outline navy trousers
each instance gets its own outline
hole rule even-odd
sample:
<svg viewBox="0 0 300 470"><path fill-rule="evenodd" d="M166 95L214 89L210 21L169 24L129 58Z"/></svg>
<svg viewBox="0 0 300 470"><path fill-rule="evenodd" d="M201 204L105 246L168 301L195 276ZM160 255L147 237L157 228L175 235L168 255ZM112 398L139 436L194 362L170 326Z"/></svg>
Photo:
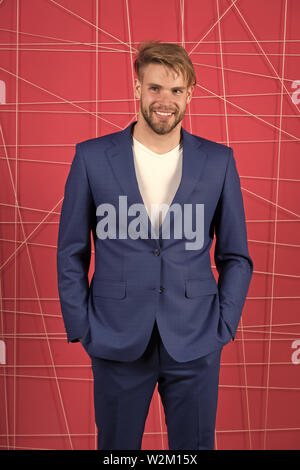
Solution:
<svg viewBox="0 0 300 470"><path fill-rule="evenodd" d="M222 348L202 357L183 363L176 362L167 352L162 342L156 322L152 334L146 349L141 357L131 362L123 362L92 357L92 368L94 379L94 395L95 417L98 433L98 450L140 450L145 424L156 383L163 404L168 435L169 450L193 449L214 450L215 424L218 396L220 359Z"/></svg>

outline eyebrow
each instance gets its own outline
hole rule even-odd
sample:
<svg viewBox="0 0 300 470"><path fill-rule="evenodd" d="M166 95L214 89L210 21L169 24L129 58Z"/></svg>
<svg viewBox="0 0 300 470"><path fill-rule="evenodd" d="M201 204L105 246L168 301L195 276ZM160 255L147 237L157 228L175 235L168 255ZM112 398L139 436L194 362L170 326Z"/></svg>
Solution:
<svg viewBox="0 0 300 470"><path fill-rule="evenodd" d="M186 88L187 87L179 86L175 86L177 87L173 87L172 90L185 90ZM162 88L162 86L158 84L154 83L148 83L148 86L154 86L160 88Z"/></svg>

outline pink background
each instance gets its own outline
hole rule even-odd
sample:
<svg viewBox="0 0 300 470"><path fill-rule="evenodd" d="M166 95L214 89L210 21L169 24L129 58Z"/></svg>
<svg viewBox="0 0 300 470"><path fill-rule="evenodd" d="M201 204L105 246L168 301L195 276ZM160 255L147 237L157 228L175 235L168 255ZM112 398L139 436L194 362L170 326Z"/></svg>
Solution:
<svg viewBox="0 0 300 470"><path fill-rule="evenodd" d="M1 289L0 346L6 346L6 363L0 364L0 449L95 449L96 440L90 360L80 344L67 344L59 304L56 275L56 248L59 218L65 182L77 142L123 129L137 118L138 103L133 96L133 59L139 42L150 38L182 44L190 54L196 70L198 83L183 123L188 131L233 147L241 182L246 214L250 253L254 262L254 273L235 342L223 349L216 433L216 449L300 449L300 418L299 395L300 385L299 260L300 218L299 195L300 168L299 147L299 104L293 102L293 81L300 80L299 56L300 52L300 5L298 0L113 0L3 0L0 5L0 87L7 86L2 96L0 137ZM155 388L143 439L143 449L168 449L167 432L160 396ZM212 266L217 277L212 255Z"/></svg>

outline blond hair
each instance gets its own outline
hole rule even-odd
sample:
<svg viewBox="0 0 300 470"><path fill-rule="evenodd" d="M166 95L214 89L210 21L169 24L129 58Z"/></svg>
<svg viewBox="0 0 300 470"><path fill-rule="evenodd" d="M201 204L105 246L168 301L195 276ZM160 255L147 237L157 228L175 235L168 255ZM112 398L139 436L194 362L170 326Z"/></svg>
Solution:
<svg viewBox="0 0 300 470"><path fill-rule="evenodd" d="M151 40L140 43L137 56L134 62L134 67L138 78L142 83L143 77L144 69L148 64L155 63L161 64L166 66L178 73L181 72L187 83L187 87L194 85L196 85L196 75L195 70L186 50L180 45Z"/></svg>

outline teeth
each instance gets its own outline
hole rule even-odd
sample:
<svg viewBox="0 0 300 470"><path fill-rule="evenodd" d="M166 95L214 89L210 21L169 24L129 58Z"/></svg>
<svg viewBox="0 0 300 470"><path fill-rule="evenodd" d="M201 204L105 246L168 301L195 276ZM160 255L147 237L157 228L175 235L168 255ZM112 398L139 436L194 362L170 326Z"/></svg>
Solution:
<svg viewBox="0 0 300 470"><path fill-rule="evenodd" d="M157 111L155 112L158 114L164 116L169 116L173 114L171 113L165 113Z"/></svg>

